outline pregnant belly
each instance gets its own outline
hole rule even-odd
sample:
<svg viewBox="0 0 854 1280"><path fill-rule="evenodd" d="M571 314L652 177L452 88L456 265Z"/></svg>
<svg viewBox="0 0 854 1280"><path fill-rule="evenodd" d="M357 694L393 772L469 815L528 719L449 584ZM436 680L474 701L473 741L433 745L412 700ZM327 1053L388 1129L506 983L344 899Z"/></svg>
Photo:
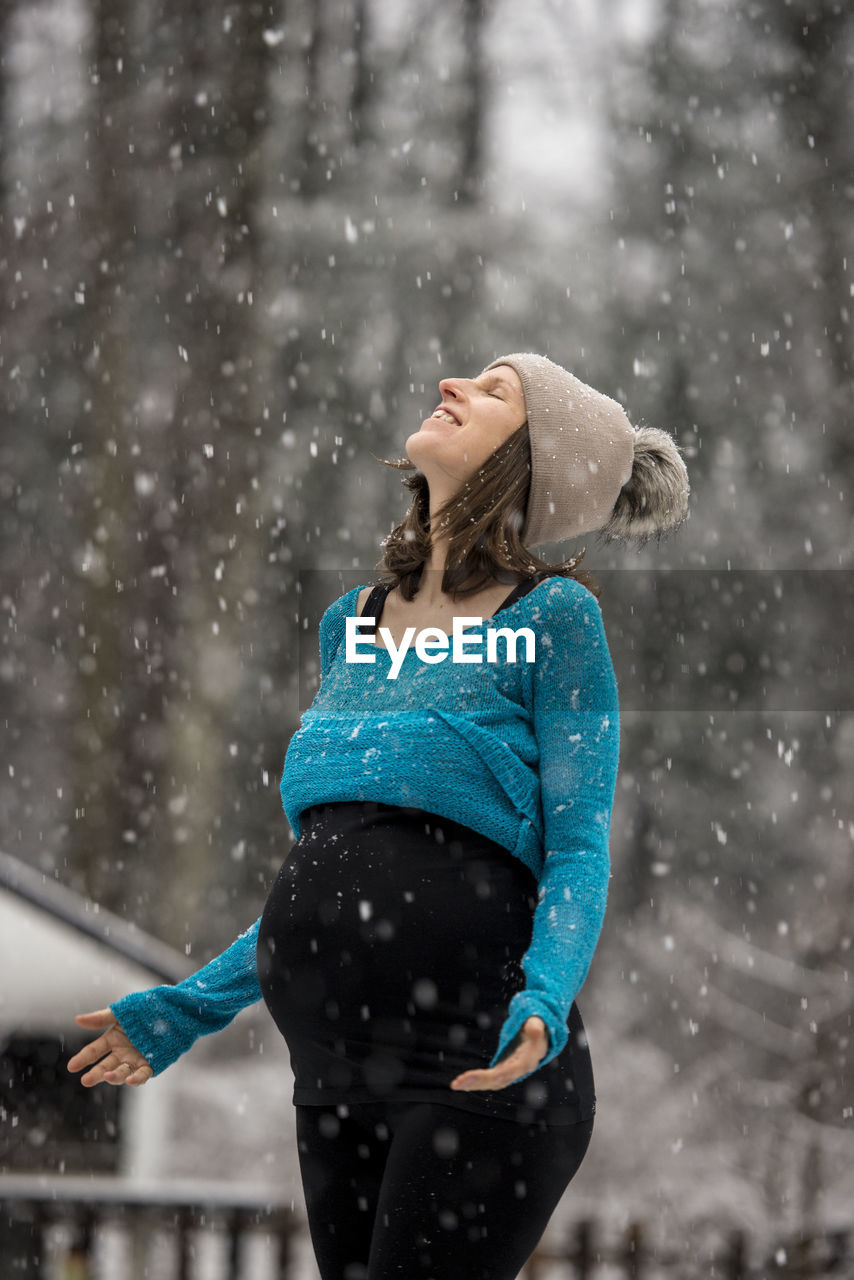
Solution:
<svg viewBox="0 0 854 1280"><path fill-rule="evenodd" d="M262 990L279 1028L291 1044L307 1039L348 1055L374 1051L380 1045L434 1058L437 1052L482 1054L491 1048L511 997L524 983L520 962L530 940L536 886L530 873L507 852L451 823L424 830L424 815L374 805L376 821L365 822L365 805L327 805L317 812L282 867L266 905L259 935L258 966Z"/></svg>

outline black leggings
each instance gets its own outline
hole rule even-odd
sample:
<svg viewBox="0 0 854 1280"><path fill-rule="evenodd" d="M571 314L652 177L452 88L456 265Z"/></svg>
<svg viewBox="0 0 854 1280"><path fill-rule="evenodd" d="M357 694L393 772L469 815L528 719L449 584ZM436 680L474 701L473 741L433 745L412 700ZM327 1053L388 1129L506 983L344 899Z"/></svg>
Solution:
<svg viewBox="0 0 854 1280"><path fill-rule="evenodd" d="M390 1280L399 1276L426 1280L514 1280L539 1241L555 1207L585 1155L594 1120L556 1127L485 1116L444 1104L421 1102L376 1103L336 1107L297 1105L297 1140L311 1236L322 1280Z"/></svg>

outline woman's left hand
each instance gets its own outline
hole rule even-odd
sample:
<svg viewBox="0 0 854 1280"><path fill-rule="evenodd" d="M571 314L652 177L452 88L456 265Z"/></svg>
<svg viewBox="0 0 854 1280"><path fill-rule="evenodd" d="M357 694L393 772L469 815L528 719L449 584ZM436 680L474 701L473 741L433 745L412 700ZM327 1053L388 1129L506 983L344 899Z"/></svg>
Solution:
<svg viewBox="0 0 854 1280"><path fill-rule="evenodd" d="M459 1091L492 1090L504 1088L533 1071L548 1051L548 1037L543 1019L532 1015L525 1022L521 1030L521 1042L513 1052L494 1067L467 1071L456 1077L451 1083L451 1088Z"/></svg>

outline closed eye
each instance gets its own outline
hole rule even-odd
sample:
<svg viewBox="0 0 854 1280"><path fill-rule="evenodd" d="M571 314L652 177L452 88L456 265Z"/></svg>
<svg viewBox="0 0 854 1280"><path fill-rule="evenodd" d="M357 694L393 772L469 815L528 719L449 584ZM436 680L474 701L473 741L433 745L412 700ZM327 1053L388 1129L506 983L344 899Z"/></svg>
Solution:
<svg viewBox="0 0 854 1280"><path fill-rule="evenodd" d="M505 399L505 390L500 383L490 383L492 384L479 388L486 394L494 398Z"/></svg>

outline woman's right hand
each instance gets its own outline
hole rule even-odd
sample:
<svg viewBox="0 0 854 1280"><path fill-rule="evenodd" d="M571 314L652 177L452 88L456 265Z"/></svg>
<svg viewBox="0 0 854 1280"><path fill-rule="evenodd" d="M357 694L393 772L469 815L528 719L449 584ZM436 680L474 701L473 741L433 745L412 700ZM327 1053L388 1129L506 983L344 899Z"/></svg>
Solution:
<svg viewBox="0 0 854 1280"><path fill-rule="evenodd" d="M81 1026L89 1030L105 1029L102 1035L88 1044L68 1061L68 1071L75 1072L90 1068L81 1078L81 1083L88 1088L102 1082L114 1085L141 1086L154 1075L153 1068L126 1036L109 1008L98 1011L77 1015L74 1020Z"/></svg>

